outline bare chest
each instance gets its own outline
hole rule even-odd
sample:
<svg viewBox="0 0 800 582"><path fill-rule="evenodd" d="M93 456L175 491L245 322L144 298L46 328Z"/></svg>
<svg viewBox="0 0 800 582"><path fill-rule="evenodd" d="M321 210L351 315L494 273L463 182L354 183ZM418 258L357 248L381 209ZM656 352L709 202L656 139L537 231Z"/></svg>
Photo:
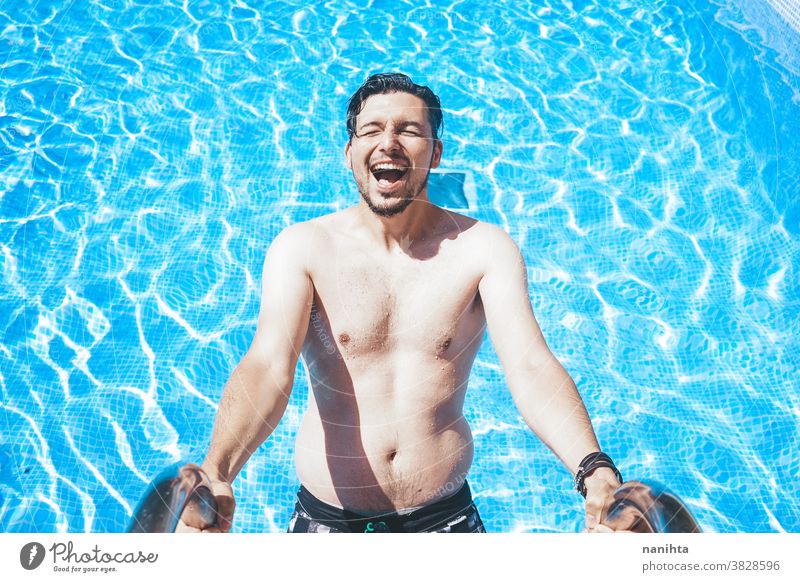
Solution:
<svg viewBox="0 0 800 582"><path fill-rule="evenodd" d="M421 261L400 254L389 258L357 253L332 253L312 275L315 293L307 341L331 353L335 351L348 358L385 352L422 351L439 356L460 351L484 330L485 319L477 289L480 275L467 254L453 248L441 250L437 256Z"/></svg>

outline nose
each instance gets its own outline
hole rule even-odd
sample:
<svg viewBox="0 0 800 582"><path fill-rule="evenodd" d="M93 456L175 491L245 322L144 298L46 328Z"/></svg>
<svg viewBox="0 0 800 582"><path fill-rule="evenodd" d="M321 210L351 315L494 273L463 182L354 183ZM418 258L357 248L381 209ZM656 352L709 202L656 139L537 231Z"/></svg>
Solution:
<svg viewBox="0 0 800 582"><path fill-rule="evenodd" d="M393 128L389 127L382 132L378 145L379 150L388 153L396 150L400 148L399 140L397 135Z"/></svg>

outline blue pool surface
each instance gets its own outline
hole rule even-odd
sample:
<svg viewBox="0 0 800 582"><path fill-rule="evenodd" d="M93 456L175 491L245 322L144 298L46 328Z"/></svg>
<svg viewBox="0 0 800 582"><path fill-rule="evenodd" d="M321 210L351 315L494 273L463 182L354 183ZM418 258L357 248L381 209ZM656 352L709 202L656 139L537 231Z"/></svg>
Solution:
<svg viewBox="0 0 800 582"><path fill-rule="evenodd" d="M52 2L30 0L0 6L0 532L106 532L123 530L148 482L173 461L202 459L222 388L253 337L260 294L260 266L269 243L284 227L357 203L358 194L343 162L345 101L370 73L400 70L439 93L445 110L443 170L455 177L430 195L456 208L462 184L472 193L464 213L507 229L527 257L531 300L548 343L580 387L602 446L616 459L625 477L659 480L684 500L706 532L799 532L800 318L800 171L800 35L763 0L454 2L448 8L412 2L331 3L122 1ZM514 406L496 355L486 338L473 369L465 410L475 437L476 460L468 478L488 531L573 532L583 527L582 500L571 488L570 474L526 426ZM309 394L301 364L284 420L236 480L236 532L285 531L298 483L292 460L295 434Z"/></svg>

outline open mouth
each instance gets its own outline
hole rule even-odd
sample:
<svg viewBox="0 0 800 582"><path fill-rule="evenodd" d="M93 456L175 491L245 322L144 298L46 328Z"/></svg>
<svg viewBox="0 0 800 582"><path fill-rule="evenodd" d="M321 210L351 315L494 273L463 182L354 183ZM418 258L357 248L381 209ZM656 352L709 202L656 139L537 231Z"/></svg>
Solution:
<svg viewBox="0 0 800 582"><path fill-rule="evenodd" d="M408 167L395 163L378 163L370 167L370 171L380 187L387 188L392 186L401 180L408 173Z"/></svg>

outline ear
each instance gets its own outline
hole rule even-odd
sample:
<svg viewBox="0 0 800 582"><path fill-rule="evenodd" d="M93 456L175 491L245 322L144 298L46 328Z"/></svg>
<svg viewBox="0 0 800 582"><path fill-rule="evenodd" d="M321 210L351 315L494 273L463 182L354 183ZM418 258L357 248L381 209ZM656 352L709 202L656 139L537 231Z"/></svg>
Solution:
<svg viewBox="0 0 800 582"><path fill-rule="evenodd" d="M351 142L349 139L345 147L345 151L346 165L348 169L352 170L351 147Z"/></svg>
<svg viewBox="0 0 800 582"><path fill-rule="evenodd" d="M433 168L437 168L439 167L443 151L443 144L441 140L437 139L433 141L433 152L430 167Z"/></svg>

